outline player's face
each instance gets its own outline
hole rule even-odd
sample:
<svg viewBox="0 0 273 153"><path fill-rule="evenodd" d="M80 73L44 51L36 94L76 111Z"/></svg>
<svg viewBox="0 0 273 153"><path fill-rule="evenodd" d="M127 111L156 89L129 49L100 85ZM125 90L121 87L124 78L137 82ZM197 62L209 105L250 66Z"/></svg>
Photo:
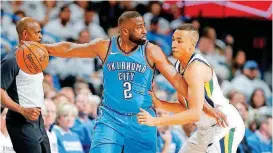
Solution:
<svg viewBox="0 0 273 153"><path fill-rule="evenodd" d="M59 117L58 122L59 126L66 130L72 127L73 127L75 119L75 118L74 114L70 113L68 113L68 114L60 116L60 119Z"/></svg>
<svg viewBox="0 0 273 153"><path fill-rule="evenodd" d="M192 45L190 44L192 43L190 38L189 37L189 33L188 31L180 30L176 30L174 34L173 33L172 44L172 50L173 56L177 59L181 59L183 56L184 55L189 53L191 49L190 49Z"/></svg>
<svg viewBox="0 0 273 153"><path fill-rule="evenodd" d="M31 25L30 24L27 30L27 34L26 41L31 41L40 42L42 38L41 29L40 25L38 24L40 23L34 22L35 23L30 23Z"/></svg>
<svg viewBox="0 0 273 153"><path fill-rule="evenodd" d="M146 37L147 32L146 29L144 21L142 17L139 17L131 19L132 20L132 24L131 27L133 27L129 29L129 40L134 43L138 45L142 45L145 44L146 40L147 40Z"/></svg>

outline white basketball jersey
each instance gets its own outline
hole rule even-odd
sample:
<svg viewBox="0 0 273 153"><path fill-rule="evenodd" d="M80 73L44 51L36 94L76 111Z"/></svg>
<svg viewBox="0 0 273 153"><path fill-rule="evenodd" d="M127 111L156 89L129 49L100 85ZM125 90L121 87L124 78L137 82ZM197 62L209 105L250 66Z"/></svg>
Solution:
<svg viewBox="0 0 273 153"><path fill-rule="evenodd" d="M224 107L228 105L229 105L229 103L228 99L225 98L222 92L218 82L217 77L213 69L212 70L213 72L211 80L207 82L204 82L205 95L205 102L206 102L210 105L215 108L220 107ZM196 123L197 126L209 126L213 123L216 123L215 119L208 117L203 111L203 113L200 120L197 122ZM194 53L190 59L185 69L189 66L192 62L197 61L204 63L206 65L211 68L210 64L207 61L201 54ZM178 60L175 64L176 69L180 74L184 75L184 70L182 70L182 66L181 66L179 61Z"/></svg>

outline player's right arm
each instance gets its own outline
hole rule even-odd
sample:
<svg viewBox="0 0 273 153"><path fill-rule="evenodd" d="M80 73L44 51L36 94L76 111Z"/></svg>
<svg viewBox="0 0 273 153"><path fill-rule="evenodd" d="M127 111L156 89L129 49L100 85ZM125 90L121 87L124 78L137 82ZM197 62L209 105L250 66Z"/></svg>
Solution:
<svg viewBox="0 0 273 153"><path fill-rule="evenodd" d="M5 107L21 114L26 118L30 120L37 120L40 114L40 109L38 108L25 108L13 101L9 96L6 91L10 86L15 78L17 73L18 73L19 69L16 63L16 60L14 59L3 59L5 60L1 61L1 90L0 88L1 96L1 107Z"/></svg>
<svg viewBox="0 0 273 153"><path fill-rule="evenodd" d="M185 111L187 109L185 105L182 105L183 102L184 104L184 100L182 96L178 96L178 101L174 102L172 102L161 100L157 98L154 92L149 92L152 97L152 99L154 106L165 110L169 112L177 113L183 111Z"/></svg>
<svg viewBox="0 0 273 153"><path fill-rule="evenodd" d="M54 56L68 58L74 57L83 58L93 58L97 56L100 56L101 59L104 59L104 53L107 51L109 44L110 41L105 39L99 38L97 38L88 43L83 44L79 44L68 42L62 42L51 44L44 44L44 45L48 51L51 56Z"/></svg>

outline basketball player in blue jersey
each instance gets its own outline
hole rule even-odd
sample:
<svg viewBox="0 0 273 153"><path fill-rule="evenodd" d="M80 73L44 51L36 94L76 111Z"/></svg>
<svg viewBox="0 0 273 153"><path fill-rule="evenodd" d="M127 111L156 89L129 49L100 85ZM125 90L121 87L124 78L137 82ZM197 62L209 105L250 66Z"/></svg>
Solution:
<svg viewBox="0 0 273 153"><path fill-rule="evenodd" d="M194 53L195 46L199 38L198 30L191 24L183 24L183 26L176 30L173 35L172 50L174 57L178 59L176 66L177 70L184 78L187 83L188 87L186 88L187 94L178 95L178 100L182 103L187 102L189 103L183 105L175 103L171 103L157 99L154 93L152 92L153 101L156 106L176 114L171 116L161 117L152 117L146 110L142 110L138 115L138 120L140 124L152 126L173 125L177 124L181 125L194 122L198 127L196 132L189 138L180 151L180 153L236 153L237 148L244 136L245 128L243 120L238 112L223 95L218 82L214 71L202 55ZM218 109L226 115L229 125L225 127L218 126L215 119L208 116L202 110L204 103L210 104L213 107ZM184 101L183 97L188 100Z"/></svg>
<svg viewBox="0 0 273 153"><path fill-rule="evenodd" d="M137 121L137 114L142 108L154 116L156 115L152 107L152 99L148 92L152 87L152 82L154 71L156 67L170 82L179 92L184 93L187 91L182 87L186 85L180 74L176 72L175 67L169 62L161 49L157 46L150 43L146 40L146 32L144 21L142 17L138 12L132 11L126 11L119 18L118 23L120 35L107 39L96 39L86 44L76 44L67 42L63 42L55 44L44 44L51 55L62 57L80 57L84 58L88 57L92 58L99 56L103 63L103 84L104 88L102 106L100 106L100 115L96 123L90 153L121 153L122 151L125 153L156 153L156 128L144 125L140 125ZM212 112L209 105L206 105L207 111Z"/></svg>

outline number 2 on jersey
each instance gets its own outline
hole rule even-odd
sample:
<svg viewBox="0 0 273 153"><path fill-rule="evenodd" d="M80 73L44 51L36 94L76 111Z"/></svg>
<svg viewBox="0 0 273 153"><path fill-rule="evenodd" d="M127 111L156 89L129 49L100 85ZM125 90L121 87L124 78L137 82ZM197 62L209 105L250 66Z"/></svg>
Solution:
<svg viewBox="0 0 273 153"><path fill-rule="evenodd" d="M123 94L124 92L124 98L127 99L132 98L132 93L130 92L132 88L131 83L129 82L124 82L123 84L124 90Z"/></svg>

